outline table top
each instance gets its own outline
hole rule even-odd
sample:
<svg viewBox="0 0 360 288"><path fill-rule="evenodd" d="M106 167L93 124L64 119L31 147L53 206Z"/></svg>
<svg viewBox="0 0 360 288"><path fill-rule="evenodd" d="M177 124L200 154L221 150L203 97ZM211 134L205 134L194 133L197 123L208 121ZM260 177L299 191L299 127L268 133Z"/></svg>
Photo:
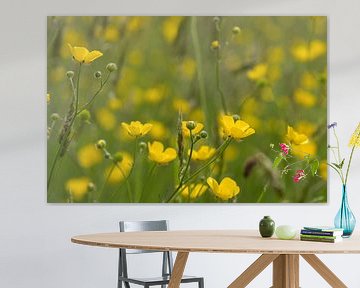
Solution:
<svg viewBox="0 0 360 288"><path fill-rule="evenodd" d="M354 254L360 253L360 235L356 235L337 243L328 243L300 241L298 237L292 240L281 240L274 237L270 238L262 238L256 230L192 230L188 231L127 232L105 233L75 236L70 240L74 243L93 246L117 248L149 250L170 251L195 252L231 253L266 254L338 254L349 253Z"/></svg>

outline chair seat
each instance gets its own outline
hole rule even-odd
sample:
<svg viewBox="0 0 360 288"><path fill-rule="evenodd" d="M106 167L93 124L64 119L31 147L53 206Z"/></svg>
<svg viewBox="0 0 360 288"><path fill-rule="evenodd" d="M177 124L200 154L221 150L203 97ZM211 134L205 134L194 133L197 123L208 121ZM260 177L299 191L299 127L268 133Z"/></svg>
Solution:
<svg viewBox="0 0 360 288"><path fill-rule="evenodd" d="M119 277L119 280L126 282L142 285L146 284L155 285L168 284L170 280L170 276L164 276L163 277L159 277L139 278L134 277L134 278ZM199 281L202 277L188 276L184 275L182 278L181 283L184 283L195 282Z"/></svg>

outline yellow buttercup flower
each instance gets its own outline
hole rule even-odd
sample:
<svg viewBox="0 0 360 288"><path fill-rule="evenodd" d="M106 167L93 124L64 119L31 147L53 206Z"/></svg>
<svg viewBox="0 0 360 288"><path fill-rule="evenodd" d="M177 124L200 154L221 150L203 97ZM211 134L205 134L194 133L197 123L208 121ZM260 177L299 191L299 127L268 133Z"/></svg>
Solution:
<svg viewBox="0 0 360 288"><path fill-rule="evenodd" d="M292 49L292 53L295 59L301 62L304 62L311 61L321 56L326 53L326 45L327 44L322 41L318 40L314 40L309 43L311 44L305 43L296 46Z"/></svg>
<svg viewBox="0 0 360 288"><path fill-rule="evenodd" d="M151 138L152 137L156 139L164 139L168 136L169 132L168 130L163 123L156 121L151 121L152 126L153 125L151 130L150 131Z"/></svg>
<svg viewBox="0 0 360 288"><path fill-rule="evenodd" d="M265 64L259 64L247 72L247 77L251 80L258 80L263 79L266 75L267 74L268 66Z"/></svg>
<svg viewBox="0 0 360 288"><path fill-rule="evenodd" d="M114 166L108 167L105 171L105 177L108 177L108 182L111 184L115 184L120 182L127 178L132 168L133 164L133 159L129 154L125 152L121 152L120 154L122 158L122 160L117 162L118 163Z"/></svg>
<svg viewBox="0 0 360 288"><path fill-rule="evenodd" d="M316 78L314 74L315 73L306 72L302 75L301 80L301 84L304 88L309 89L313 89L318 87L319 82Z"/></svg>
<svg viewBox="0 0 360 288"><path fill-rule="evenodd" d="M184 114L188 114L190 111L190 103L189 101L182 98L177 98L173 100L173 106L174 108L177 112L180 111Z"/></svg>
<svg viewBox="0 0 360 288"><path fill-rule="evenodd" d="M151 130L153 125L149 123L142 124L140 121L131 121L130 124L123 122L121 124L123 128L127 131L130 136L136 137L140 137L145 135Z"/></svg>
<svg viewBox="0 0 360 288"><path fill-rule="evenodd" d="M195 124L195 128L191 130L192 134L195 135L199 133L203 130L204 126L202 123L196 122ZM190 137L190 130L186 127L188 121L182 121L182 131L185 136Z"/></svg>
<svg viewBox="0 0 360 288"><path fill-rule="evenodd" d="M88 191L88 186L90 182L90 179L87 177L82 177L78 178L72 178L68 180L65 184L65 187L67 191L71 194L72 198L76 201L80 201L85 196Z"/></svg>
<svg viewBox="0 0 360 288"><path fill-rule="evenodd" d="M195 160L206 160L210 158L215 154L216 150L215 148L206 145L202 145L198 150L193 150L192 155L192 159ZM190 149L189 152L190 154Z"/></svg>
<svg viewBox="0 0 360 288"><path fill-rule="evenodd" d="M105 41L112 42L118 41L119 39L119 28L118 28L114 25L110 25L106 27L104 33L103 33Z"/></svg>
<svg viewBox="0 0 360 288"><path fill-rule="evenodd" d="M116 118L115 116L109 109L105 108L100 108L96 113L96 118L98 123L104 130L108 131L113 130L116 124Z"/></svg>
<svg viewBox="0 0 360 288"><path fill-rule="evenodd" d="M90 52L87 48L83 47L74 47L69 44L68 45L68 46L73 57L77 62L88 64L92 62L103 55L104 54L97 50L94 50Z"/></svg>
<svg viewBox="0 0 360 288"><path fill-rule="evenodd" d="M231 116L225 115L221 117L220 122L223 134L227 137L231 137L237 140L240 140L251 135L255 133L255 129L251 128L249 124L244 121L240 120L235 121L233 117Z"/></svg>
<svg viewBox="0 0 360 288"><path fill-rule="evenodd" d="M349 146L354 147L352 146L359 147L360 149L360 123L359 123L356 129L352 135L351 140L350 138Z"/></svg>
<svg viewBox="0 0 360 288"><path fill-rule="evenodd" d="M163 23L162 32L164 37L167 42L171 44L172 43L175 41L178 35L180 26L183 20L183 17L181 16L169 16L171 17L167 17L166 19Z"/></svg>
<svg viewBox="0 0 360 288"><path fill-rule="evenodd" d="M240 188L234 180L228 177L223 178L223 179L220 184L214 179L214 178L211 177L207 178L207 182L213 193L218 197L223 200L228 200L234 197L240 192Z"/></svg>
<svg viewBox="0 0 360 288"><path fill-rule="evenodd" d="M296 132L297 131L300 133L302 133L309 136L310 137L316 132L317 128L318 127L314 124L310 122L306 121L302 121L298 122L295 128L296 128Z"/></svg>
<svg viewBox="0 0 360 288"><path fill-rule="evenodd" d="M95 145L91 144L88 144L83 147L78 151L77 158L80 166L84 168L90 168L97 164L101 162L103 158L101 153L100 150L96 149Z"/></svg>
<svg viewBox="0 0 360 288"><path fill-rule="evenodd" d="M312 142L309 142L304 144L298 145L292 145L292 154L293 154L299 158L302 159L306 157L307 156L315 155L317 151L317 147L316 143Z"/></svg>
<svg viewBox="0 0 360 288"><path fill-rule="evenodd" d="M115 97L111 97L107 102L107 105L110 109L115 111L121 109L123 104L121 100Z"/></svg>
<svg viewBox="0 0 360 288"><path fill-rule="evenodd" d="M316 103L316 97L311 93L305 90L301 89L297 89L294 94L294 99L296 103L305 107L309 108L313 107Z"/></svg>
<svg viewBox="0 0 360 288"><path fill-rule="evenodd" d="M188 79L192 79L196 71L196 62L193 58L187 57L186 57L181 64L180 69L181 74L186 78Z"/></svg>
<svg viewBox="0 0 360 288"><path fill-rule="evenodd" d="M181 195L185 198L195 199L201 196L205 193L208 188L205 184L192 184L188 186L187 186L182 190Z"/></svg>
<svg viewBox="0 0 360 288"><path fill-rule="evenodd" d="M308 137L304 134L299 133L296 131L295 131L293 127L289 126L288 125L286 137L287 141L291 143L292 144L298 145L302 145L308 143L309 141Z"/></svg>
<svg viewBox="0 0 360 288"><path fill-rule="evenodd" d="M173 148L166 148L164 151L164 146L161 142L155 141L152 143L148 143L149 157L150 160L155 162L159 164L166 164L174 160L177 156L176 150Z"/></svg>

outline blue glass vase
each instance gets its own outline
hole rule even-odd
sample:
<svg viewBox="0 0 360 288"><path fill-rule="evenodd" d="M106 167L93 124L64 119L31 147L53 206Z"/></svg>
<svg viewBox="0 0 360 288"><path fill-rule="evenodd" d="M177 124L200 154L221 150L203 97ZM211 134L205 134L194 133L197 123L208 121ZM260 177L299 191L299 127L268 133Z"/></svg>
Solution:
<svg viewBox="0 0 360 288"><path fill-rule="evenodd" d="M351 236L354 230L356 224L356 220L349 206L348 201L347 193L347 189L346 185L343 185L342 192L342 199L341 206L335 218L334 223L334 224L336 228L341 228L344 230L343 233L343 237L347 238Z"/></svg>

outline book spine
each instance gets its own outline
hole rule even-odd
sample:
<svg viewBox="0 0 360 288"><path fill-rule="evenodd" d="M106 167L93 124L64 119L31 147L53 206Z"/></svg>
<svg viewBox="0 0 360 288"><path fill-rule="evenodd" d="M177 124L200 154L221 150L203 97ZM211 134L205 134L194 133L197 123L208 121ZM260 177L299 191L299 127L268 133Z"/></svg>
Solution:
<svg viewBox="0 0 360 288"><path fill-rule="evenodd" d="M301 237L301 239L300 237L301 241L306 241L321 242L331 243L335 243L335 239L331 239L319 238L315 238Z"/></svg>
<svg viewBox="0 0 360 288"><path fill-rule="evenodd" d="M306 238L322 239L336 239L341 237L340 235L339 237L333 236L329 236L313 235L308 235L300 234L301 237Z"/></svg>
<svg viewBox="0 0 360 288"><path fill-rule="evenodd" d="M301 234L306 235L310 235L327 236L334 236L334 232L328 231L323 231L307 230L303 230L305 229L301 230Z"/></svg>

